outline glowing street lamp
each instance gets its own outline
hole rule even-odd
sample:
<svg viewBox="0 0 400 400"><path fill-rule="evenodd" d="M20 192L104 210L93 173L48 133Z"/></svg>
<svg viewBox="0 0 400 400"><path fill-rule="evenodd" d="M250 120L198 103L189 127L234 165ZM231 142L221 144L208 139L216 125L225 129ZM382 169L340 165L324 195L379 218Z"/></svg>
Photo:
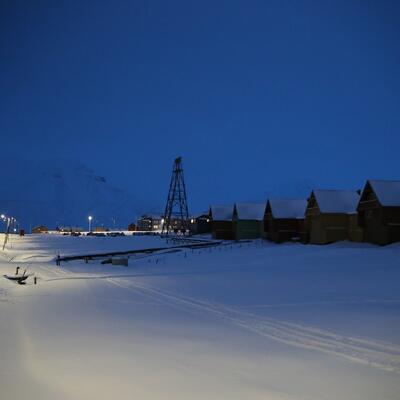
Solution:
<svg viewBox="0 0 400 400"><path fill-rule="evenodd" d="M92 216L88 216L89 231L90 233L91 231L91 226Z"/></svg>
<svg viewBox="0 0 400 400"><path fill-rule="evenodd" d="M6 230L6 216L3 214L1 214L0 217L1 219L4 223L4 233Z"/></svg>

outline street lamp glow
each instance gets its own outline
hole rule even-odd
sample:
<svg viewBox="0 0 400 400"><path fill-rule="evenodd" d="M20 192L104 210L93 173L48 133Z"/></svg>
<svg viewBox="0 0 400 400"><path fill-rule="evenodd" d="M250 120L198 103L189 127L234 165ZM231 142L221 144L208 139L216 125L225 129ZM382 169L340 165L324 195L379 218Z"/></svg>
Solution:
<svg viewBox="0 0 400 400"><path fill-rule="evenodd" d="M91 222L93 217L92 216L88 216L89 228L89 232L91 232Z"/></svg>

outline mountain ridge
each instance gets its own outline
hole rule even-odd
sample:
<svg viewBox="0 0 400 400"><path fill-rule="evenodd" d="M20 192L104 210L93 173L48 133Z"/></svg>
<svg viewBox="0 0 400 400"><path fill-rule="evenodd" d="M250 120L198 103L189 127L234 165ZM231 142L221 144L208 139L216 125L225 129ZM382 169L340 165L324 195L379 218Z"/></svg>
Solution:
<svg viewBox="0 0 400 400"><path fill-rule="evenodd" d="M98 174L79 160L67 159L28 160L11 159L3 163L4 167L0 171L0 212L15 217L23 228L28 229L41 224L53 229L57 226L77 226L86 227L89 214L93 216L93 225L98 225L124 227L135 219L144 209L143 203L131 194L108 183L106 178Z"/></svg>

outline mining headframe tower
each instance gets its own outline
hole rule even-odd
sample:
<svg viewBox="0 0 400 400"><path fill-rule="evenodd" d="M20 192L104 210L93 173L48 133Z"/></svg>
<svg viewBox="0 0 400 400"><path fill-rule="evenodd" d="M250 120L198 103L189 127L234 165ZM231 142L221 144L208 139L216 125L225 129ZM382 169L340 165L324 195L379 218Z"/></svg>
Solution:
<svg viewBox="0 0 400 400"><path fill-rule="evenodd" d="M189 215L185 183L184 178L182 162L182 158L178 157L174 161L172 174L164 216L164 223L162 229L162 234L178 233L185 234L189 234Z"/></svg>

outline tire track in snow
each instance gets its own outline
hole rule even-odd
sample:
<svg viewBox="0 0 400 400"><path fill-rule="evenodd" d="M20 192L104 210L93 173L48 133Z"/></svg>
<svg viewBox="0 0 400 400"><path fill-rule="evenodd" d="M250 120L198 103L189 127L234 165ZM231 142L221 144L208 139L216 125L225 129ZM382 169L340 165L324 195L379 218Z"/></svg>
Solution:
<svg viewBox="0 0 400 400"><path fill-rule="evenodd" d="M309 349L341 357L351 361L370 366L386 371L400 373L400 346L386 342L363 339L337 334L321 329L259 316L230 307L175 295L169 292L136 282L129 281L119 278L109 278L108 282L123 288L136 291L161 303L186 312L206 314L231 323L247 330L282 343L305 349Z"/></svg>

